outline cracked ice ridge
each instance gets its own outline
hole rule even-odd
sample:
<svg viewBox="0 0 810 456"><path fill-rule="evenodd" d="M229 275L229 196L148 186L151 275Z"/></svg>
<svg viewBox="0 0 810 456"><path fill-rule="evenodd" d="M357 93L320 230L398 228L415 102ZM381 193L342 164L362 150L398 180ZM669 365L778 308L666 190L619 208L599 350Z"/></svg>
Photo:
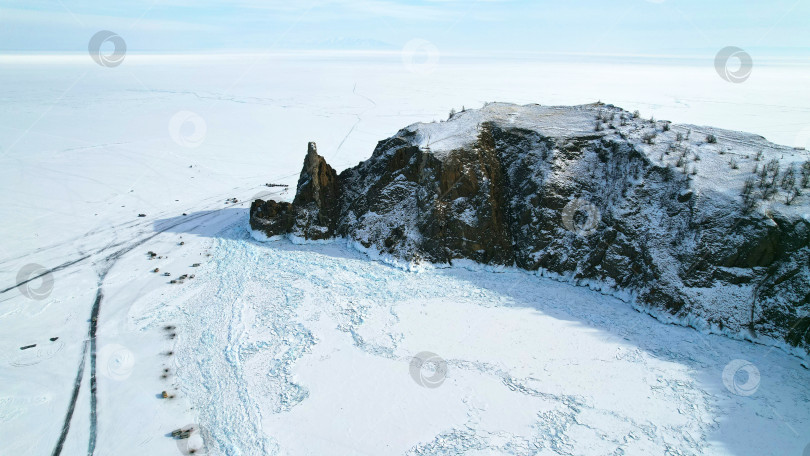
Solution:
<svg viewBox="0 0 810 456"><path fill-rule="evenodd" d="M216 274L204 274L182 306L192 330L178 345L179 375L213 442L206 442L210 454L517 454L732 454L733 443L717 442L723 419L739 425L740 412L750 426L767 426L770 432L791 437L789 429L768 409L776 403L798 403L807 396L800 384L809 378L783 354L769 356L766 348L662 324L614 298L519 271L500 273L454 268L409 272L374 261L338 242L329 244L257 243L238 225L220 234L212 251ZM735 397L722 387L720 373L728 359L748 357L762 370L791 379L782 389L763 388L760 395L747 398ZM426 349L437 353L448 362L447 380L435 391L420 387L408 375L408 363L413 355ZM778 412L795 426L808 412L790 408ZM705 337L713 338L707 351Z"/></svg>

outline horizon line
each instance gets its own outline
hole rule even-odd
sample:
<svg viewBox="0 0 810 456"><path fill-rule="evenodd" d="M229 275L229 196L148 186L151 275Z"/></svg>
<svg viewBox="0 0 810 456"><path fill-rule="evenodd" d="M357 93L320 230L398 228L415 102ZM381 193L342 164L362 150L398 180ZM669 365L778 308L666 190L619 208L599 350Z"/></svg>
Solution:
<svg viewBox="0 0 810 456"><path fill-rule="evenodd" d="M405 51L400 49L366 49L291 48L287 49L262 50L258 49L202 51L127 51L127 57L134 57L138 60L151 58L158 59L174 58L195 59L209 59L237 57L270 56L274 55L285 56L293 56L299 54L312 57L320 55L329 56L368 56L391 57L402 56ZM614 59L664 60L679 61L715 59L714 53L698 54L665 54L619 53L564 52L538 51L466 51L438 52L441 58L518 58L541 57L560 57L581 58L586 57ZM67 63L76 58L87 58L88 52L62 51L0 50L0 63L33 62L49 60L53 63ZM756 60L760 63L766 62L800 64L810 65L810 58L806 55L767 55L756 55Z"/></svg>

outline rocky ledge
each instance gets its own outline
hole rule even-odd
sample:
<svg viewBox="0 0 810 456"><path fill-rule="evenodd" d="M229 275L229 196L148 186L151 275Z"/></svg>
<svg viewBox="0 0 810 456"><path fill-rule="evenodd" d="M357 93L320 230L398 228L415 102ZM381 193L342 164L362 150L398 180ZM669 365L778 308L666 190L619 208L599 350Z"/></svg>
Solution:
<svg viewBox="0 0 810 456"><path fill-rule="evenodd" d="M807 351L810 345L810 156L805 150L775 145L756 135L650 119L601 103L571 107L523 106L495 103L453 115L446 122L411 125L378 144L370 159L337 175L310 143L293 203L255 200L250 209L250 227L269 236L289 235L313 241L340 237L406 262L450 263L462 259L490 265L515 266L567 279L625 297L662 319L747 338L776 341Z"/></svg>

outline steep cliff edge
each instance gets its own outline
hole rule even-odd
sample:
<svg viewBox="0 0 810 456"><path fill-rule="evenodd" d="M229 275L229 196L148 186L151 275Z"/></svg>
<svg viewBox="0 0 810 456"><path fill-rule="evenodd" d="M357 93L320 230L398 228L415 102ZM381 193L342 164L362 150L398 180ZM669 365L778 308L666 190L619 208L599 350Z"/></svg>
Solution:
<svg viewBox="0 0 810 456"><path fill-rule="evenodd" d="M628 293L638 306L661 310L682 322L751 337L767 336L806 349L810 346L810 153L776 145L754 135L642 118L613 106L598 104L571 107L519 106L498 103L453 115L447 122L413 125L377 145L370 159L337 175L310 143L294 203L256 200L251 207L250 227L271 236L290 234L307 239L344 238L405 261L447 263L460 259L541 271L612 291Z"/></svg>
<svg viewBox="0 0 810 456"><path fill-rule="evenodd" d="M252 203L250 223L252 228L273 236L285 234L292 234L310 240L322 240L334 237L339 211L339 190L337 174L317 152L316 143L310 142L298 183L295 199L292 203L256 200Z"/></svg>

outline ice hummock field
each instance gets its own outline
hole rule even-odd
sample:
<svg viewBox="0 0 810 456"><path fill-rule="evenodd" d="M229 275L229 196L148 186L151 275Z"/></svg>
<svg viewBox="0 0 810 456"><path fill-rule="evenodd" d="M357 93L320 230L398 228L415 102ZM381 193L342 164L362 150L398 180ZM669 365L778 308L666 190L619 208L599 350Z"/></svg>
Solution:
<svg viewBox="0 0 810 456"><path fill-rule="evenodd" d="M601 100L663 119L752 131L777 142L807 141L810 113L799 101L806 98L805 68L758 68L746 84L728 84L717 77L713 67L516 62L500 65L445 61L432 72L408 73L399 62L352 57L353 61L292 56L205 61L134 58L113 70L77 59L56 63L34 59L0 59L4 109L0 113L0 219L0 325L0 455L52 455L61 443L61 455L168 455L189 453L218 455L545 454L656 454L801 455L810 441L810 373L803 361L780 350L664 324L611 296L516 270L487 270L476 266L406 271L375 260L341 243L257 242L247 230L247 204L255 195L292 198L264 182L294 184L308 141L314 140L331 164L341 169L369 156L375 142L416 121L446 118L446 110L496 100L520 103L575 104ZM29 262L52 268L53 288L45 299L28 299L15 287L18 271ZM411 378L411 358L427 350L446 360L446 377L438 388L426 388ZM186 147L172 140L170 118L182 111L195 112L206 124L198 147ZM193 423L199 431L186 441L172 439L170 431ZM99 302L94 351L87 335L95 302ZM196 275L182 284L168 284L183 274ZM733 377L726 367L744 367ZM150 250L165 258L148 260ZM76 392L72 417L65 420ZM182 138L199 138L183 129ZM95 408L91 385L95 371Z"/></svg>

